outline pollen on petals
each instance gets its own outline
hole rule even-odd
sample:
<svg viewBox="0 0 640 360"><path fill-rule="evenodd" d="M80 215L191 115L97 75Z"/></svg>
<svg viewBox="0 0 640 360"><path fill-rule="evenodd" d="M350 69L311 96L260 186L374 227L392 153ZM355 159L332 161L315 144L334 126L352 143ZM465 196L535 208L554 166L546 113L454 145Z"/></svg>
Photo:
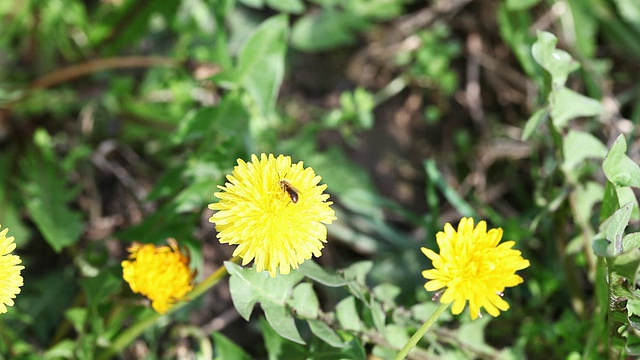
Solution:
<svg viewBox="0 0 640 360"><path fill-rule="evenodd" d="M428 280L425 284L426 291L444 291L440 300L443 303L454 303L451 310L453 314L460 314L468 303L472 320L481 317L482 308L493 317L509 309L509 304L501 298L505 288L515 286L523 282L522 278L514 273L530 266L530 262L522 257L520 251L511 248L516 243L510 240L499 245L503 232L500 228L487 231L487 225L485 221L480 221L474 228L474 220L470 218L462 218L456 231L450 223L444 225L444 230L436 234L436 240L440 250L439 254L427 248L421 248L422 252L432 261L433 269L423 271L421 275Z"/></svg>
<svg viewBox="0 0 640 360"><path fill-rule="evenodd" d="M216 211L208 221L216 224L217 236L220 242L238 246L232 255L242 257L242 264L245 265L253 261L257 271L267 270L272 278L278 271L282 274L287 274L312 256L319 257L327 239L326 225L336 219L334 210L330 207L329 195L324 192L328 185L320 185L321 177L316 175L312 168L303 166L303 162L292 164L290 156L263 154L259 157L252 154L250 163L239 159L231 175L227 175L227 182L214 195L220 200L216 203L210 204L209 208Z"/></svg>
<svg viewBox="0 0 640 360"><path fill-rule="evenodd" d="M174 303L185 299L186 294L193 288L193 280L196 272L189 269L190 255L181 252L177 242L173 239L169 239L169 246L156 246L152 244L135 243L128 248L130 254L128 260L122 261L123 278L129 285L132 291L146 296L151 302L153 309L162 314L166 313Z"/></svg>

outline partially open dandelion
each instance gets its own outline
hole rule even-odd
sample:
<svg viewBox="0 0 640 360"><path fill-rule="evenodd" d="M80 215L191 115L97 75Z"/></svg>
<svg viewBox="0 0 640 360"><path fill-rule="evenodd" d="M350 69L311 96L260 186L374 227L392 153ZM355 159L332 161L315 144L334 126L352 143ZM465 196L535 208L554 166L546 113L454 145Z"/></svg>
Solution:
<svg viewBox="0 0 640 360"><path fill-rule="evenodd" d="M506 287L513 287L523 282L522 278L514 272L531 266L529 261L523 258L520 251L513 249L514 241L509 241L499 244L503 234L502 228L492 229L487 232L487 225L485 221L480 221L474 228L474 220L470 218L463 218L459 223L457 232L448 222L444 228L444 232L437 232L436 239L441 252L438 254L429 249L422 247L422 252L432 261L434 269L423 271L422 275L429 280L425 285L426 290L434 291L446 288L440 299L441 303L448 304L453 302L452 314L461 314L468 300L471 318L475 319L481 316L480 310L484 308L490 315L496 317L503 311L509 310L509 304L501 298Z"/></svg>
<svg viewBox="0 0 640 360"><path fill-rule="evenodd" d="M254 260L257 271L268 270L271 277L275 276L277 269L282 274L288 274L291 268L297 269L300 264L314 256L319 257L327 237L326 225L336 219L335 213L330 207L329 195L323 193L328 185L319 185L321 177L316 175L312 168L303 168L303 161L292 165L290 156L261 154L260 159L252 154L251 162L247 163L240 159L232 174L227 176L228 182L219 188L223 191L213 194L221 200L208 206L211 210L217 210L209 220L215 224L220 242L238 246L232 256L241 256L243 266Z"/></svg>
<svg viewBox="0 0 640 360"><path fill-rule="evenodd" d="M13 236L7 237L8 227L0 232L0 314L8 312L7 306L13 306L16 295L21 292L20 286L23 286L23 279L20 273L25 267L20 265L22 261L19 256L12 254L16 247Z"/></svg>
<svg viewBox="0 0 640 360"><path fill-rule="evenodd" d="M169 246L157 246L150 244L133 243L128 249L130 253L128 260L122 261L123 277L133 292L142 294L152 301L152 308L161 314L166 313L174 303L185 299L185 295L193 288L193 279L196 272L189 269L190 257L182 253L175 239L168 239Z"/></svg>

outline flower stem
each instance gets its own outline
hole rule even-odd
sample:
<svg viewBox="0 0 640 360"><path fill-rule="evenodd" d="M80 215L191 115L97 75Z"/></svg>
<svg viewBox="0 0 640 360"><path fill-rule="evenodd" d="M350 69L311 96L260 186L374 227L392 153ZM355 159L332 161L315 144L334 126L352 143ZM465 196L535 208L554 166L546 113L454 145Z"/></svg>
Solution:
<svg viewBox="0 0 640 360"><path fill-rule="evenodd" d="M434 312L431 316L415 333L398 353L395 358L395 360L401 360L406 358L409 353L416 345L419 341L429 329L449 306L451 304L441 304Z"/></svg>
<svg viewBox="0 0 640 360"><path fill-rule="evenodd" d="M143 332L154 324L157 320L174 312L186 305L190 301L194 300L218 283L222 278L228 274L226 267L222 266L203 281L194 286L191 292L186 296L187 300L177 303L168 310L166 314L161 314L154 312L146 317L141 319L121 333L111 344L111 346L103 353L98 356L97 359L108 359L119 353ZM235 263L240 262L240 257L235 257L230 260Z"/></svg>

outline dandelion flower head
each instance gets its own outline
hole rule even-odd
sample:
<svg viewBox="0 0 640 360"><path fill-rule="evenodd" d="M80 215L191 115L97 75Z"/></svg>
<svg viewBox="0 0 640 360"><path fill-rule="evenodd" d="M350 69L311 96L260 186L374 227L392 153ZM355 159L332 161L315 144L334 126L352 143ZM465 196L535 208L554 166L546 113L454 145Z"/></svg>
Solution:
<svg viewBox="0 0 640 360"><path fill-rule="evenodd" d="M440 250L439 254L429 249L422 247L422 252L432 261L433 269L423 271L422 275L429 280L425 285L426 291L435 291L445 288L440 301L445 304L453 302L452 314L461 314L468 300L471 318L475 320L481 315L480 311L482 307L492 316L497 317L501 312L509 309L509 305L502 297L505 288L515 286L523 282L522 278L514 272L531 266L529 261L523 258L520 251L513 249L515 241L509 241L499 244L503 234L502 228L487 230L487 225L485 221L480 221L474 228L474 220L470 218L462 218L456 231L448 222L444 227L444 231L436 233L436 239Z"/></svg>
<svg viewBox="0 0 640 360"><path fill-rule="evenodd" d="M249 163L240 159L224 186L219 186L221 191L213 194L220 199L218 203L209 204L209 208L216 211L209 220L215 224L220 242L238 246L232 256L241 256L243 266L254 260L257 272L268 270L270 276L275 277L278 268L281 274L287 274L312 256L319 257L327 237L326 225L336 219L335 213L330 207L329 195L323 193L328 185L318 185L321 180L310 167L304 168L302 161L293 165L289 156L280 155L276 158L273 154L263 154L259 158L253 154Z"/></svg>
<svg viewBox="0 0 640 360"><path fill-rule="evenodd" d="M13 236L7 237L8 229L7 227L0 232L0 314L8 312L7 306L13 306L16 295L21 292L20 286L23 286L23 279L20 273L25 267L21 265L22 261L19 256L12 254L16 247Z"/></svg>
<svg viewBox="0 0 640 360"><path fill-rule="evenodd" d="M196 272L189 269L190 258L181 251L175 239L169 239L169 246L157 246L150 244L133 243L128 249L130 253L128 260L122 261L123 277L133 292L142 294L151 300L153 309L159 313L164 314L178 301L185 299L185 295L193 288L193 279Z"/></svg>

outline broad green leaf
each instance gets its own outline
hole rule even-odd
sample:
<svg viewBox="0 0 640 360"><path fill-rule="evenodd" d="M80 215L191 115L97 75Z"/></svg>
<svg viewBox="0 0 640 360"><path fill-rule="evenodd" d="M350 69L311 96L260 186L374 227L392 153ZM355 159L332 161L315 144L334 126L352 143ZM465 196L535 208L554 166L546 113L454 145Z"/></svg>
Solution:
<svg viewBox="0 0 640 360"><path fill-rule="evenodd" d="M391 306L395 306L395 298L401 293L401 289L397 286L389 283L384 283L373 288L373 293L376 298L380 300L386 305Z"/></svg>
<svg viewBox="0 0 640 360"><path fill-rule="evenodd" d="M640 232L635 232L637 233L626 234L622 240L623 245L623 249L624 251L628 251L634 249L640 249Z"/></svg>
<svg viewBox="0 0 640 360"><path fill-rule="evenodd" d="M580 66L568 53L562 50L556 49L557 37L549 32L539 31L537 40L532 47L532 53L533 57L543 68L549 72L552 78L553 87L558 88L563 87L570 73L578 69Z"/></svg>
<svg viewBox="0 0 640 360"><path fill-rule="evenodd" d="M633 0L614 0L613 2L616 6L621 17L627 21L632 24L638 29L640 29L640 2Z"/></svg>
<svg viewBox="0 0 640 360"><path fill-rule="evenodd" d="M362 323L356 306L356 299L352 296L348 296L342 300L336 305L335 309L336 317L342 329L357 332L361 331L362 327Z"/></svg>
<svg viewBox="0 0 640 360"><path fill-rule="evenodd" d="M333 287L338 287L346 285L348 282L344 277L335 273L330 273L318 265L315 261L308 260L301 264L298 271L313 280L326 286Z"/></svg>
<svg viewBox="0 0 640 360"><path fill-rule="evenodd" d="M563 143L563 149L564 161L562 165L564 171L568 172L575 168L585 160L590 158L597 159L603 159L607 153L607 148L601 141L594 136L586 132L573 130L570 130L566 136Z"/></svg>
<svg viewBox="0 0 640 360"><path fill-rule="evenodd" d="M367 275L373 266L373 261L360 261L352 264L344 270L344 275L346 279L354 279L361 284L365 284L366 278Z"/></svg>
<svg viewBox="0 0 640 360"><path fill-rule="evenodd" d="M291 295L293 288L303 277L300 273L295 271L287 275L283 275L279 274L274 278L269 277L268 272L264 271L259 273L255 271L254 267L248 268L244 268L234 263L226 261L225 265L230 275L230 290L233 302L240 315L248 321L254 305L258 302L262 302L266 300L284 307L287 300Z"/></svg>
<svg viewBox="0 0 640 360"><path fill-rule="evenodd" d="M619 200L617 195L616 186L609 181L607 181L605 187L601 211L599 219L601 223L611 216L620 206Z"/></svg>
<svg viewBox="0 0 640 360"><path fill-rule="evenodd" d="M326 50L350 44L355 41L355 36L349 24L349 16L341 12L338 12L327 8L325 11L317 12L311 12L306 14L293 25L291 37L292 46L300 50L310 52Z"/></svg>
<svg viewBox="0 0 640 360"><path fill-rule="evenodd" d="M279 15L266 20L245 43L238 56L237 79L253 98L259 107L262 115L268 115L273 112L277 95L284 75L284 61L287 45L288 21L286 15Z"/></svg>
<svg viewBox="0 0 640 360"><path fill-rule="evenodd" d="M22 163L22 172L25 180L20 184L28 212L36 226L50 246L57 252L68 246L76 243L79 239L84 226L81 213L70 209L68 203L74 199L77 191L70 191L65 180L66 176L58 166L60 161L55 155L52 142L47 132L41 128L34 134L34 141L37 147L29 152L25 157Z"/></svg>
<svg viewBox="0 0 640 360"><path fill-rule="evenodd" d="M369 304L369 309L370 309L373 322L377 330L381 333L385 332L384 331L386 320L386 314L382 308L382 304L376 301L372 298Z"/></svg>
<svg viewBox="0 0 640 360"><path fill-rule="evenodd" d="M53 359L57 360L62 359L75 359L75 350L77 349L77 345L75 341L69 339L65 339L56 344L45 352L42 356L46 360Z"/></svg>
<svg viewBox="0 0 640 360"><path fill-rule="evenodd" d="M622 187L616 187L616 190L619 201L620 206L627 203L633 203L633 208L631 216L631 220L637 220L640 218L640 214L638 200L632 188L628 186Z"/></svg>
<svg viewBox="0 0 640 360"><path fill-rule="evenodd" d="M299 14L305 11L305 6L302 0L267 0L267 4L271 7L282 12L285 12L295 14Z"/></svg>
<svg viewBox="0 0 640 360"><path fill-rule="evenodd" d="M512 11L521 11L526 10L534 6L540 2L540 0L507 0L506 3L507 8Z"/></svg>
<svg viewBox="0 0 640 360"><path fill-rule="evenodd" d="M594 242L594 250L598 256L615 256L624 252L623 243L622 241L625 229L628 225L631 214L633 203L628 203L619 209L610 217L601 224L599 229L599 233Z"/></svg>
<svg viewBox="0 0 640 360"><path fill-rule="evenodd" d="M65 316L69 321L72 325L75 331L79 333L85 333L84 326L87 320L89 313L87 308L75 307L69 309L65 311Z"/></svg>
<svg viewBox="0 0 640 360"><path fill-rule="evenodd" d="M407 343L410 337L407 332L407 328L394 324L389 324L385 326L383 334L388 343L394 345L399 348L403 345Z"/></svg>
<svg viewBox="0 0 640 360"><path fill-rule="evenodd" d="M535 112L527 121L523 130L522 136L522 140L526 140L549 118L550 112L546 107Z"/></svg>
<svg viewBox="0 0 640 360"><path fill-rule="evenodd" d="M213 341L215 345L215 355L214 360L250 360L251 356L244 351L241 347L222 334L218 332L214 332L210 335L212 335Z"/></svg>
<svg viewBox="0 0 640 360"><path fill-rule="evenodd" d="M269 356L269 360L300 359L305 359L308 355L307 350L299 344L286 339L279 335L265 319L261 318L260 321L260 328Z"/></svg>
<svg viewBox="0 0 640 360"><path fill-rule="evenodd" d="M293 294L290 305L297 315L307 319L313 319L317 318L319 310L319 302L312 284L305 282L297 285L293 290Z"/></svg>
<svg viewBox="0 0 640 360"><path fill-rule="evenodd" d="M278 334L287 339L302 344L304 343L295 325L294 319L286 304L293 291L293 287L304 277L297 270L287 275L279 275L274 278L269 277L268 272L264 271L259 273L253 268L244 268L231 262L224 262L230 276L230 291L234 305L241 316L248 321L255 304L259 302L269 323Z"/></svg>
<svg viewBox="0 0 640 360"><path fill-rule="evenodd" d="M99 272L97 276L89 278L83 278L80 282L87 300L88 306L93 308L102 303L109 302L110 300L110 296L116 293L120 289L123 284L121 277L115 275L112 269L103 269L103 271Z"/></svg>
<svg viewBox="0 0 640 360"><path fill-rule="evenodd" d="M594 116L602 114L604 111L602 104L598 101L580 94L565 87L560 87L552 91L549 97L551 112L551 117L555 126L559 129L563 129L568 124L570 120L580 117Z"/></svg>
<svg viewBox="0 0 640 360"><path fill-rule="evenodd" d="M258 9L262 9L264 5L265 0L237 0L241 3L249 7L252 7Z"/></svg>
<svg viewBox="0 0 640 360"><path fill-rule="evenodd" d="M575 200L575 214L581 224L589 224L591 219L593 206L597 203L601 201L604 195L604 188L598 183L591 181L584 184L580 184L577 186L573 195Z"/></svg>
<svg viewBox="0 0 640 360"><path fill-rule="evenodd" d="M342 340L334 330L328 325L324 322L320 320L307 320L309 326L312 332L322 340L334 347L339 348L345 348L348 344Z"/></svg>
<svg viewBox="0 0 640 360"><path fill-rule="evenodd" d="M485 329L491 320L492 319L488 316L464 323L460 326L458 338L461 342L461 346L476 349L489 353L494 350L485 342Z"/></svg>
<svg viewBox="0 0 640 360"><path fill-rule="evenodd" d="M637 284L638 269L640 265L640 248L635 248L631 250L621 254L617 256L613 259L613 266L610 266L610 270L611 269L621 276L625 278L630 280L632 284ZM621 286L619 285L613 285L616 286Z"/></svg>
<svg viewBox="0 0 640 360"><path fill-rule="evenodd" d="M617 186L631 186L636 188L640 188L640 167L626 155L627 145L624 135L620 135L613 144L603 163L603 170L608 180Z"/></svg>
<svg viewBox="0 0 640 360"><path fill-rule="evenodd" d="M301 337L295 323L295 319L289 309L281 304L269 299L262 299L260 303L265 315L266 319L269 324L278 334L284 338L299 344L305 344L305 341Z"/></svg>

